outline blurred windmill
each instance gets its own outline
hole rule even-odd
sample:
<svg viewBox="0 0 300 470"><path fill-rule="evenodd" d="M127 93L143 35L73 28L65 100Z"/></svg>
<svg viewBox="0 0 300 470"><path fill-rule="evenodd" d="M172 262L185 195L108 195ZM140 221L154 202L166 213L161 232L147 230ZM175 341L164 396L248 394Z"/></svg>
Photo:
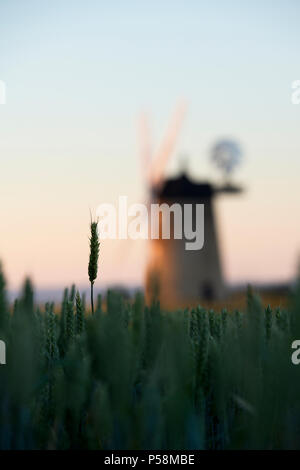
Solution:
<svg viewBox="0 0 300 470"><path fill-rule="evenodd" d="M203 300L213 300L221 298L226 294L226 288L222 272L214 206L215 196L225 193L230 194L239 193L242 189L230 183L229 176L240 161L241 153L239 146L233 140L221 140L214 145L211 154L212 162L222 171L225 182L221 187L206 181L194 181L183 171L177 178L163 180L163 170L158 173L159 177L152 186L152 196L160 204L165 203L169 205L176 203L182 205L182 213L185 204L204 204L204 247L197 251L186 251L185 246L185 239L160 239L150 240L150 254L146 278L146 290L148 299L158 297L163 305L173 307ZM195 221L193 217L193 227L195 227Z"/></svg>

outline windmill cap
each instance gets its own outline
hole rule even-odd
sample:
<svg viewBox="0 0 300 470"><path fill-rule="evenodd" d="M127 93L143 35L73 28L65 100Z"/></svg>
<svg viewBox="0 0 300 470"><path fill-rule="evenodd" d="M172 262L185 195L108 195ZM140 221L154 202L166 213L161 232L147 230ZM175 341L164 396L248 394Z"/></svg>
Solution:
<svg viewBox="0 0 300 470"><path fill-rule="evenodd" d="M238 193L242 191L242 189L236 186L229 184L221 187L217 187L210 183L206 181L196 182L192 180L184 173L179 176L179 177L172 179L165 180L160 187L154 190L154 194L159 198L165 199L170 198L207 198L211 197L215 194L220 193Z"/></svg>

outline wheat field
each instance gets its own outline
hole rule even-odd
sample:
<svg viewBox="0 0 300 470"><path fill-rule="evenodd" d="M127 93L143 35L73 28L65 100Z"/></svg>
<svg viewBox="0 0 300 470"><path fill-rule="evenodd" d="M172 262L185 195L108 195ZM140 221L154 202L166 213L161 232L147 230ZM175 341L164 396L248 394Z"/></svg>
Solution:
<svg viewBox="0 0 300 470"><path fill-rule="evenodd" d="M74 287L65 290L59 311L54 313L53 304L48 303L43 308L34 306L34 293L29 279L25 282L22 294L10 311L6 296L4 276L1 271L0 282L0 336L7 344L7 364L0 366L0 449L265 449L298 448L300 440L300 372L291 361L291 342L300 336L300 287L294 291L288 310L264 308L259 298L249 289L244 311L208 310L201 307L170 312L162 311L158 302L146 307L142 294L137 294L133 302L124 301L119 294L108 290L105 312L99 295L93 314L86 311L84 300Z"/></svg>

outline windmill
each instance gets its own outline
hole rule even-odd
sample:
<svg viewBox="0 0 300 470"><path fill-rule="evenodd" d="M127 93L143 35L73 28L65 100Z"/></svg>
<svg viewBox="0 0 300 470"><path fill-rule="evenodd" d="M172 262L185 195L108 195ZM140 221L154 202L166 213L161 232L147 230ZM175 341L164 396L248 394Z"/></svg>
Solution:
<svg viewBox="0 0 300 470"><path fill-rule="evenodd" d="M225 177L225 184L217 186L208 181L194 181L184 172L176 178L163 180L163 173L159 172L159 179L153 181L157 184L152 186L152 197L160 204L166 203L170 206L175 203L180 204L183 210L185 204L204 204L204 230L205 236L204 247L197 251L186 251L184 239L160 239L150 240L150 254L146 277L146 291L148 299L159 298L163 305L172 307L187 304L201 300L212 300L219 299L225 296L226 292L221 263L214 207L214 198L223 193L230 194L239 193L242 189L229 183L228 176L239 162L241 157L241 151L235 142L227 140L222 140L213 147L211 156L212 160L222 171Z"/></svg>

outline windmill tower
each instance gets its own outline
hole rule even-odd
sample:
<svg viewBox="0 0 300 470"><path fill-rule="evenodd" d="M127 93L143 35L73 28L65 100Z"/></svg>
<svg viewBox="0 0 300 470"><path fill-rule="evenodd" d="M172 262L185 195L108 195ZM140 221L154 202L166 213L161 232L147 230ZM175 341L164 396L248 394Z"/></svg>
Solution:
<svg viewBox="0 0 300 470"><path fill-rule="evenodd" d="M216 186L209 182L196 182L189 178L187 174L183 173L174 179L163 180L162 173L156 173L157 177L152 186L152 200L159 204L165 203L170 206L175 203L180 204L183 213L184 204L204 204L204 245L202 249L197 251L187 251L185 245L186 239L163 239L160 235L158 239L150 240L149 253L149 261L146 276L146 293L149 300L156 297L160 299L162 305L171 306L186 305L193 301L221 299L225 294L226 290L221 265L217 231L214 210L214 198L221 194L237 194L241 189L229 183L228 176L239 161L241 154L238 145L231 141L225 140L216 144L212 151L212 161L224 172L225 184L221 186ZM171 234L174 229L171 225Z"/></svg>

